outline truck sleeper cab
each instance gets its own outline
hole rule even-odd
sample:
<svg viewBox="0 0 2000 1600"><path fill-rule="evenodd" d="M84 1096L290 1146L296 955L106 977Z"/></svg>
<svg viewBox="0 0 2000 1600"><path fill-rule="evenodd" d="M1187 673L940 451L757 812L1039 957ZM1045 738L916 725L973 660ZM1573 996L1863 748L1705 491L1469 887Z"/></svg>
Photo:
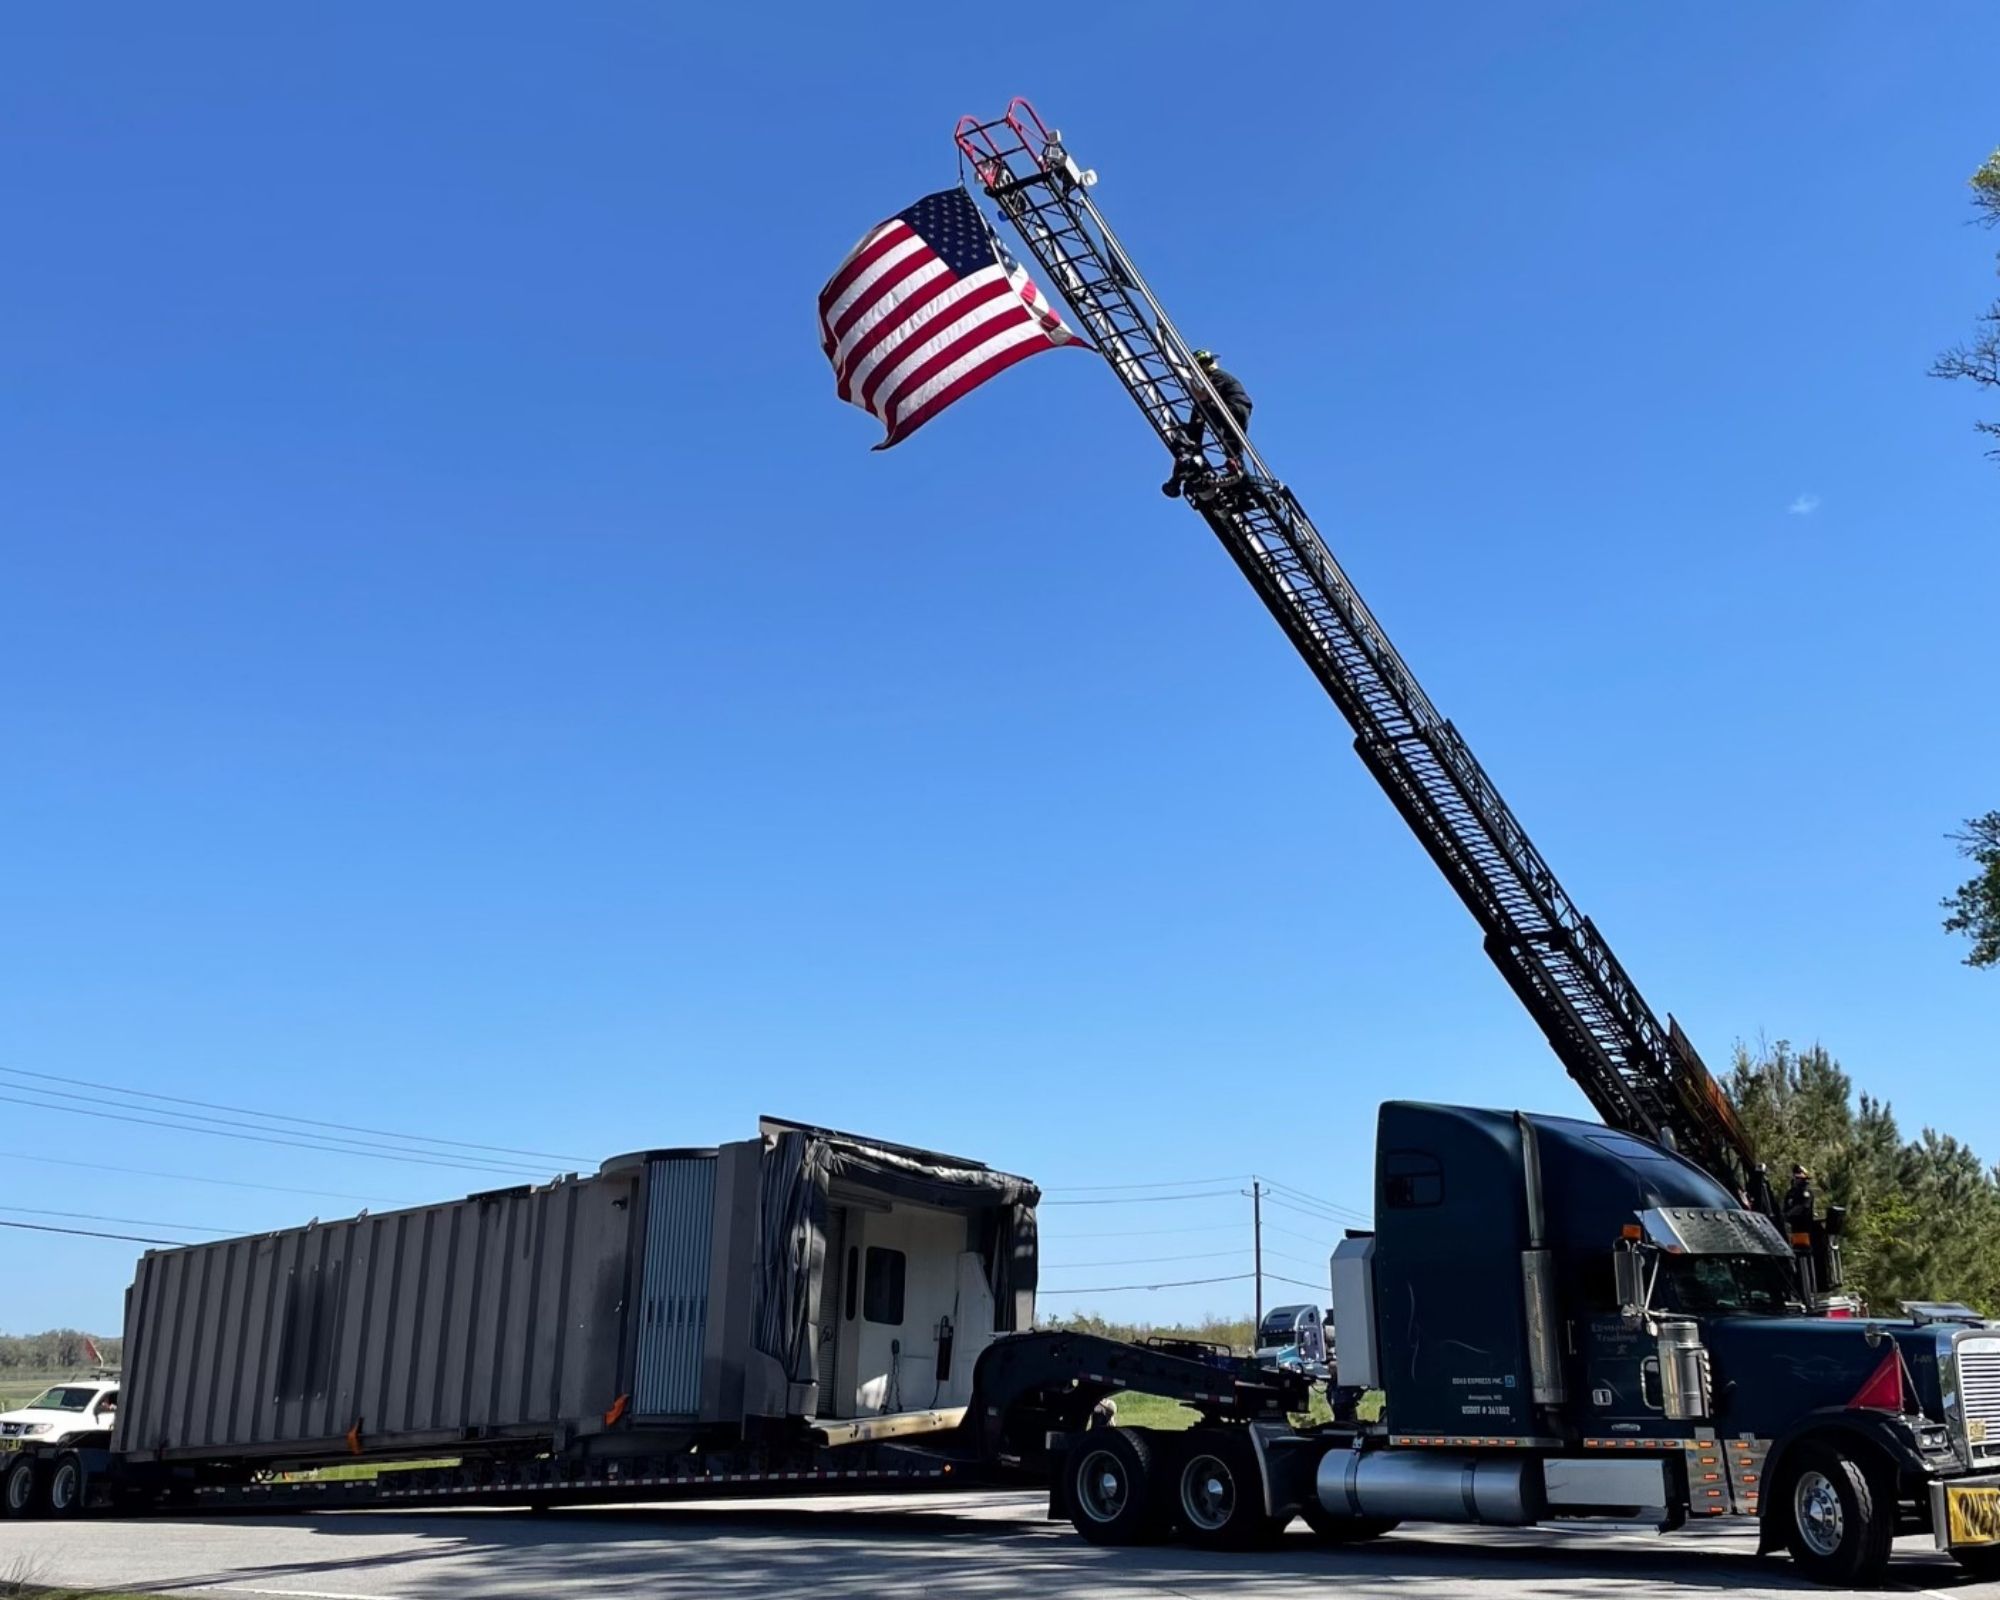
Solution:
<svg viewBox="0 0 2000 1600"><path fill-rule="evenodd" d="M1331 1264L1339 1384L1383 1391L1380 1421L1307 1429L1208 1422L1181 1438L1144 1439L1121 1487L1111 1450L1090 1437L1065 1442L1060 1504L1086 1538L1150 1536L1171 1528L1200 1543L1254 1544L1297 1514L1335 1542L1370 1538L1406 1520L1526 1526L1557 1519L1647 1520L1669 1530L1697 1517L1754 1519L1763 1549L1785 1548L1811 1578L1856 1587L1881 1581L1896 1534L1923 1530L1976 1576L2000 1577L2000 1330L1959 1307L1918 1307L1902 1320L1832 1318L1812 1312L1787 1239L1693 1164L1662 1147L1598 1125L1556 1117L1390 1101L1378 1115L1375 1230L1343 1241ZM1152 1512L1118 1521L1104 1512L1142 1500Z"/></svg>

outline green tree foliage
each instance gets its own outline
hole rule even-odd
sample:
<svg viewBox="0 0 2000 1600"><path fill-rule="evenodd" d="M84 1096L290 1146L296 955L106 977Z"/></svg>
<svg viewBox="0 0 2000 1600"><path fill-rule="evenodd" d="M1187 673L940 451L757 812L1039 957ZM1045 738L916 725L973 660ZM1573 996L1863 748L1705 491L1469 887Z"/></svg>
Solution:
<svg viewBox="0 0 2000 1600"><path fill-rule="evenodd" d="M1985 388L2000 388L2000 300L1994 301L1976 323L1973 337L1966 343L1951 348L1938 357L1931 370L1933 376L1966 380ZM1969 179L1977 221L1984 226L2000 225L2000 151L1993 153ZM1976 430L2000 440L2000 422L1982 421L1975 423ZM1987 453L2000 461L2000 444Z"/></svg>
<svg viewBox="0 0 2000 1600"><path fill-rule="evenodd" d="M84 1348L85 1334L73 1329L59 1329L31 1335L0 1335L0 1381L17 1374L52 1376L88 1368L89 1360ZM115 1365L120 1361L122 1340L108 1336L95 1336L95 1341L107 1364Z"/></svg>
<svg viewBox="0 0 2000 1600"><path fill-rule="evenodd" d="M1727 1086L1745 1126L1781 1188L1793 1161L1809 1168L1820 1203L1847 1206L1849 1217L1844 1253L1848 1288L1875 1309L1890 1311L1903 1299L1962 1300L1989 1314L2000 1305L2000 1176L1959 1141L1927 1129L1916 1140L1904 1140L1887 1102L1854 1093L1851 1079L1822 1047L1796 1051L1784 1041L1753 1054L1739 1045Z"/></svg>
<svg viewBox="0 0 2000 1600"><path fill-rule="evenodd" d="M1976 863L1975 875L1940 903L1949 914L1944 923L1945 932L1966 935L1973 946L1964 963L1975 968L2000 966L2000 810L1967 821L1965 831L1949 836L1958 844L1961 854Z"/></svg>
<svg viewBox="0 0 2000 1600"><path fill-rule="evenodd" d="M1242 1353L1248 1353L1253 1347L1253 1326L1249 1319L1232 1319L1213 1314L1196 1323L1155 1326L1150 1324L1113 1322L1089 1312L1073 1312L1060 1317L1045 1318L1040 1325L1045 1328L1096 1335L1123 1341L1134 1341L1153 1336L1188 1339L1228 1345Z"/></svg>

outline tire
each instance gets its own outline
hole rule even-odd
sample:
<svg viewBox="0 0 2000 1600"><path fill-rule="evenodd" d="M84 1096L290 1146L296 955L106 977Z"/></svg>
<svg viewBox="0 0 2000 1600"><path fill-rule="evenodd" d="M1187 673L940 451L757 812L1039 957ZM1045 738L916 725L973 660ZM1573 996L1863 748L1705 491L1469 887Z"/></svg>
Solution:
<svg viewBox="0 0 2000 1600"><path fill-rule="evenodd" d="M1300 1516L1319 1540L1330 1545L1344 1545L1365 1542L1385 1535L1400 1525L1400 1519L1381 1517L1350 1516L1331 1512L1316 1500L1301 1506Z"/></svg>
<svg viewBox="0 0 2000 1600"><path fill-rule="evenodd" d="M1204 1428L1187 1433L1176 1456L1171 1480L1174 1523L1190 1544L1212 1548L1242 1550L1270 1543L1282 1529L1282 1522L1266 1513L1262 1478L1251 1441L1238 1429Z"/></svg>
<svg viewBox="0 0 2000 1600"><path fill-rule="evenodd" d="M1954 1559L1972 1580L1978 1582L1991 1582L2000 1579L2000 1546L1961 1547L1953 1552Z"/></svg>
<svg viewBox="0 0 2000 1600"><path fill-rule="evenodd" d="M72 1450L59 1455L43 1478L40 1487L42 1508L49 1516L57 1518L75 1518L83 1512L88 1486L86 1472L79 1455Z"/></svg>
<svg viewBox="0 0 2000 1600"><path fill-rule="evenodd" d="M0 1517L19 1518L35 1514L39 1509L39 1486L40 1474L37 1461L32 1456L16 1455L5 1461L4 1469L0 1469Z"/></svg>
<svg viewBox="0 0 2000 1600"><path fill-rule="evenodd" d="M1870 1588L1880 1585L1888 1565L1895 1528L1895 1506L1878 1495L1862 1466L1832 1443L1809 1442L1797 1446L1786 1459L1780 1484L1778 1512L1787 1549L1801 1571L1816 1582L1853 1588Z"/></svg>
<svg viewBox="0 0 2000 1600"><path fill-rule="evenodd" d="M1089 1431L1064 1460L1064 1487L1073 1527L1088 1542L1100 1545L1133 1545L1155 1541L1162 1531L1160 1467L1161 1453L1148 1431L1113 1427Z"/></svg>

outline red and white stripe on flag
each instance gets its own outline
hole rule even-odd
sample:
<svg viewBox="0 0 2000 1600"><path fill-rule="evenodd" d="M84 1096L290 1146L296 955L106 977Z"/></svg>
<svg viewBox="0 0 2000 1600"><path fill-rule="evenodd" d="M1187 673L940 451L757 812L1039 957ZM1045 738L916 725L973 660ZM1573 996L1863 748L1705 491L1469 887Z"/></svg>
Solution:
<svg viewBox="0 0 2000 1600"><path fill-rule="evenodd" d="M967 191L955 188L925 197L864 235L821 291L818 306L823 349L834 368L839 397L872 412L888 430L877 450L896 444L964 395L1023 358L1073 342L1074 336L1020 266L1005 255Z"/></svg>

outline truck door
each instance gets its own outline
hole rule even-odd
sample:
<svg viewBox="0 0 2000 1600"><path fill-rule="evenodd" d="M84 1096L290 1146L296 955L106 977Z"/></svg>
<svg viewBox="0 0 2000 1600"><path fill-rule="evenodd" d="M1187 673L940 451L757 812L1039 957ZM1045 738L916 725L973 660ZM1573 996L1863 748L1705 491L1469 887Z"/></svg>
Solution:
<svg viewBox="0 0 2000 1600"><path fill-rule="evenodd" d="M1582 1383L1576 1387L1585 1405L1580 1421L1586 1435L1647 1435L1660 1432L1664 1420L1656 1343L1617 1313L1596 1312L1577 1319Z"/></svg>

